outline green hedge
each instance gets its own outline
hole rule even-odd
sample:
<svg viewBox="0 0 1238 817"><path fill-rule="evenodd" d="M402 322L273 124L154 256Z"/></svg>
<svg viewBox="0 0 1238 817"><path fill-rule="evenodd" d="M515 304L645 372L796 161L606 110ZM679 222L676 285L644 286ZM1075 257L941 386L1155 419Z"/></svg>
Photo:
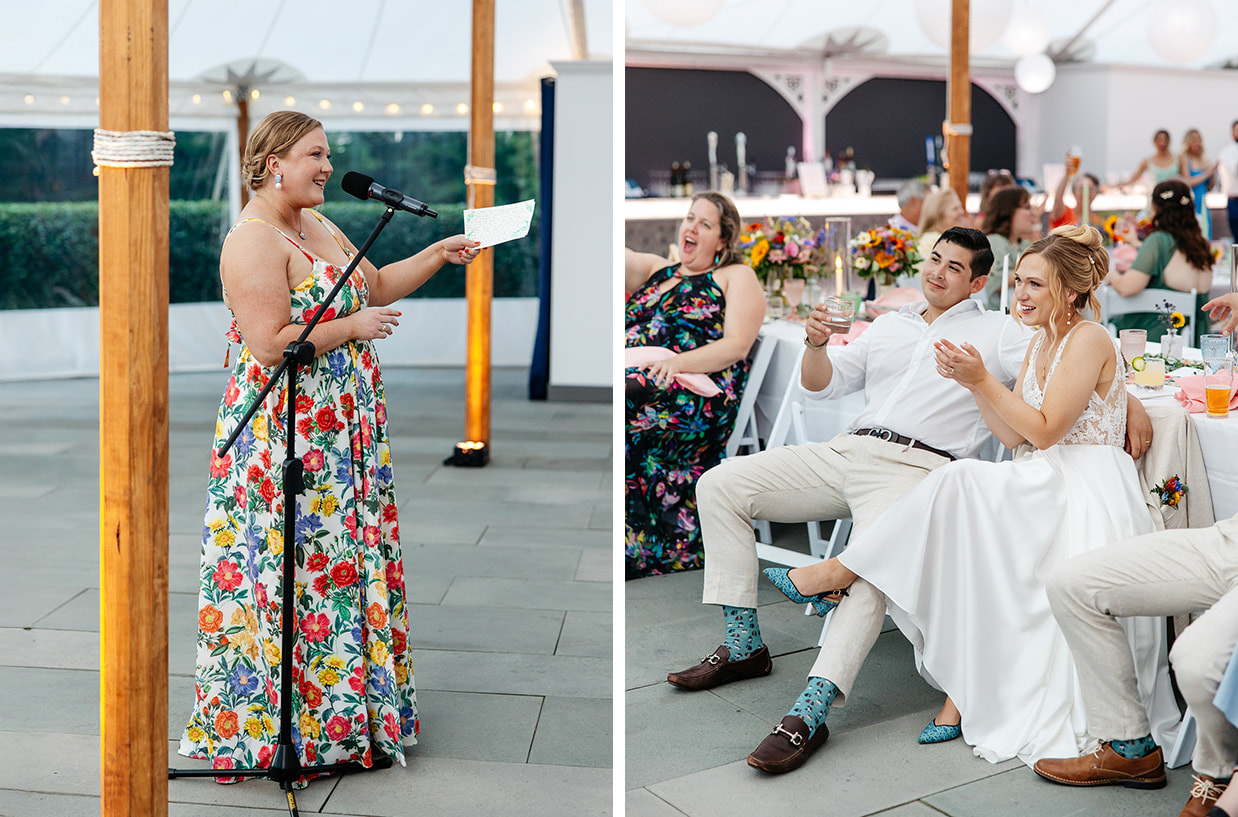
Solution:
<svg viewBox="0 0 1238 817"><path fill-rule="evenodd" d="M98 210L96 202L66 203L0 203L0 310L98 305ZM171 201L170 206L170 301L176 303L219 300L218 255L227 227L227 206L209 201ZM370 250L369 259L380 265L406 256L443 237L462 231L462 205L431 205L440 212L438 219L420 219L405 213L397 213ZM532 297L538 294L538 233L536 217L528 238L496 247L494 294L498 297ZM360 247L384 210L378 203L342 202L323 205L323 211ZM464 297L463 271L447 268L416 292L417 297Z"/></svg>

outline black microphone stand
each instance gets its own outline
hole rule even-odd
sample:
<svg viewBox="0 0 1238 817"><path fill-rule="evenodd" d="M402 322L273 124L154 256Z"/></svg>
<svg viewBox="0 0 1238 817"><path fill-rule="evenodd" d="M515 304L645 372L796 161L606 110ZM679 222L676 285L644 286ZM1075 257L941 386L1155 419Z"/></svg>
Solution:
<svg viewBox="0 0 1238 817"><path fill-rule="evenodd" d="M231 769L169 769L169 780L181 777L264 777L279 783L286 796L290 817L299 817L292 785L304 774L354 773L389 768L394 761L386 755L372 756L372 766L368 768L356 762L349 762L302 767L292 739L292 665L296 639L295 612L295 584L296 554L295 517L296 497L305 491L303 462L295 453L297 379L301 366L309 365L315 357L315 347L307 338L379 234L392 218L395 209L389 205L380 220L297 339L284 350L282 360L217 455L222 457L230 450L283 373L287 373L286 455L283 464L284 550L283 554L282 641L280 699L280 727L278 743L268 768Z"/></svg>

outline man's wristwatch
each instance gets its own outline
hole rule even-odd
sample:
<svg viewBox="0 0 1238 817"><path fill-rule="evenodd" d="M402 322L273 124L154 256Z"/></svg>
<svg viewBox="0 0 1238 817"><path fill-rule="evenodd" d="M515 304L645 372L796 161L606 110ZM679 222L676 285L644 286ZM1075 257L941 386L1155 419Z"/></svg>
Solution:
<svg viewBox="0 0 1238 817"><path fill-rule="evenodd" d="M820 344L815 345L810 342L807 333L804 338L804 345L810 348L818 349L824 347L828 342L828 338Z"/></svg>

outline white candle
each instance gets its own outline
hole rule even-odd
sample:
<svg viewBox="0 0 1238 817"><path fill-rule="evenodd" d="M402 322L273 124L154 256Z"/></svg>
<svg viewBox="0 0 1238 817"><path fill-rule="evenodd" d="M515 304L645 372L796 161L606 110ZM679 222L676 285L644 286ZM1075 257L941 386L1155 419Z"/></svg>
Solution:
<svg viewBox="0 0 1238 817"><path fill-rule="evenodd" d="M1008 308L1009 279L1008 277L1009 255L1003 256L1003 266L1002 281L1000 297L1000 309L1003 314L1008 314Z"/></svg>
<svg viewBox="0 0 1238 817"><path fill-rule="evenodd" d="M841 255L836 257L836 272L835 276L836 280L836 295L841 296L844 291L842 264L842 260Z"/></svg>

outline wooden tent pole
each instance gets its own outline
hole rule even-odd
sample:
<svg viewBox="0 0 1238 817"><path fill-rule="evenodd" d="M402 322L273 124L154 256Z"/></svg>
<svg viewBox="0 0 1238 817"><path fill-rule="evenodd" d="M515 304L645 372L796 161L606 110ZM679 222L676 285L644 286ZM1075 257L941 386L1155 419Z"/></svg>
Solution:
<svg viewBox="0 0 1238 817"><path fill-rule="evenodd" d="M167 334L169 239L169 167L101 167L99 172L100 318L101 655L102 811L103 817L167 817L167 799L168 467L168 367ZM112 131L168 130L168 0L101 0L99 7L100 65L100 127Z"/></svg>
<svg viewBox="0 0 1238 817"><path fill-rule="evenodd" d="M473 0L470 127L469 138L468 207L473 208L491 207L494 203L494 185L495 145L493 113L495 25L495 0ZM482 443L488 449L490 437L491 379L491 305L493 294L493 249L487 248L468 266L466 276L467 317L466 408L465 435L469 444ZM487 452L478 465L489 459Z"/></svg>
<svg viewBox="0 0 1238 817"><path fill-rule="evenodd" d="M950 186L957 194L965 210L969 183L971 119L971 90L969 60L969 0L952 0L950 66L950 74L948 84L948 106L946 136Z"/></svg>
<svg viewBox="0 0 1238 817"><path fill-rule="evenodd" d="M249 90L246 86L237 87L237 94L236 101L238 110L237 129L241 172L244 173L244 163L250 126L249 111ZM250 197L249 185L242 184L240 188L240 204L242 208L246 206Z"/></svg>

